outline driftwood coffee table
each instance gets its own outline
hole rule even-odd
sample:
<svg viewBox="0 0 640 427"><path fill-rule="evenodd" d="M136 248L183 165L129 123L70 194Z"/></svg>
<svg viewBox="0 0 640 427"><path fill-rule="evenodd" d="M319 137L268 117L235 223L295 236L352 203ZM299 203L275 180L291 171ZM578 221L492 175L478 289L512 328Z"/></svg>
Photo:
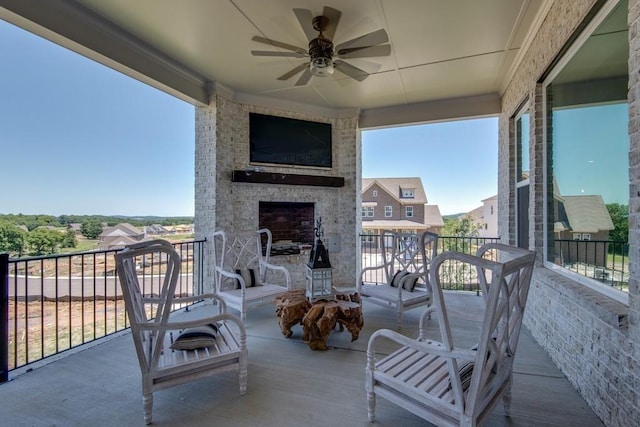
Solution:
<svg viewBox="0 0 640 427"><path fill-rule="evenodd" d="M280 328L284 336L288 338L292 335L291 327L299 323L303 326L303 339L312 350L327 350L326 341L331 331L335 329L337 324L342 332L345 326L351 334L353 341L357 340L363 325L362 310L360 297L357 292L348 293L336 292L333 299L310 302L305 295L305 290L295 290L283 293L275 298L276 312Z"/></svg>

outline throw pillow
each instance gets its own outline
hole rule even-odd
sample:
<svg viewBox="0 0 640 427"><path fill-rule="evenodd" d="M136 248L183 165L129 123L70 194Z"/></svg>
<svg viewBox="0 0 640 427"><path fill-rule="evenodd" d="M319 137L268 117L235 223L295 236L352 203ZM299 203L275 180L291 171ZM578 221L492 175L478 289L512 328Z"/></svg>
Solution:
<svg viewBox="0 0 640 427"><path fill-rule="evenodd" d="M210 324L204 326L185 329L171 345L170 348L174 350L193 350L201 348L210 347L215 345L218 328L215 324Z"/></svg>
<svg viewBox="0 0 640 427"><path fill-rule="evenodd" d="M402 270L398 270L393 277L390 283L390 286L394 287L398 287L403 277L410 273L406 271Z"/></svg>
<svg viewBox="0 0 640 427"><path fill-rule="evenodd" d="M467 362L459 366L458 370L458 374L461 382L463 392L468 390L473 374L474 362Z"/></svg>
<svg viewBox="0 0 640 427"><path fill-rule="evenodd" d="M257 284L254 269L235 269L235 273L241 276L243 279L246 287L252 287ZM236 289L240 289L241 287L240 281L236 278Z"/></svg>
<svg viewBox="0 0 640 427"><path fill-rule="evenodd" d="M413 278L409 278L404 281L403 286L404 289L410 292L413 292L419 278L417 277Z"/></svg>

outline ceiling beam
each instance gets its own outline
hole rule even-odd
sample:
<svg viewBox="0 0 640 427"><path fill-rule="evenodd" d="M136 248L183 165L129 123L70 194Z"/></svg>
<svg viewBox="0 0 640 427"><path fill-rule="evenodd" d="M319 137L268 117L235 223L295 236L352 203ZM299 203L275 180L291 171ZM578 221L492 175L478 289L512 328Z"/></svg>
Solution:
<svg viewBox="0 0 640 427"><path fill-rule="evenodd" d="M211 83L203 76L176 60L170 57L84 6L72 0L0 0L0 18L98 62L195 105L207 105L209 101L209 90Z"/></svg>
<svg viewBox="0 0 640 427"><path fill-rule="evenodd" d="M446 121L478 117L498 116L501 111L501 97L497 94L492 94L450 99L425 102L361 110L358 127L364 129L387 127L410 124Z"/></svg>

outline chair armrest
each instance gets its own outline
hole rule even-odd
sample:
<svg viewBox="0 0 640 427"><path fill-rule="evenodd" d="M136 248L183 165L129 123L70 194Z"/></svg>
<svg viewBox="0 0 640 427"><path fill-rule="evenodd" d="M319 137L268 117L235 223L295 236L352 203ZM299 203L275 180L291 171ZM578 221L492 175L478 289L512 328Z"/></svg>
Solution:
<svg viewBox="0 0 640 427"><path fill-rule="evenodd" d="M186 297L177 297L172 299L172 304L180 304L193 302L194 303L209 299L215 300L219 306L220 313L222 314L227 312L227 304L222 298L215 294L207 293L208 294L203 294Z"/></svg>
<svg viewBox="0 0 640 427"><path fill-rule="evenodd" d="M267 272L267 270L279 271L285 275L286 285L287 290L291 290L291 281L290 274L287 268L283 266L280 266L265 262L260 261L261 266L265 267L265 272L264 277L266 282Z"/></svg>
<svg viewBox="0 0 640 427"><path fill-rule="evenodd" d="M163 331L180 330L188 328L206 325L227 320L231 321L238 326L242 335L246 337L246 331L244 325L238 317L229 313L223 313L212 316L201 317L180 321L169 321L164 324L153 322L146 322L137 324L139 329L158 332Z"/></svg>
<svg viewBox="0 0 640 427"><path fill-rule="evenodd" d="M476 352L472 350L455 347L448 349L440 342L432 340L423 341L410 338L399 333L388 329L380 329L373 333L369 340L367 348L367 354L373 356L375 353L375 343L380 339L385 338L403 346L405 346L421 352L448 358L462 359L472 361L476 359Z"/></svg>
<svg viewBox="0 0 640 427"><path fill-rule="evenodd" d="M371 271L382 270L384 275L385 269L392 263L386 263L381 265L366 267L361 270L360 277L358 281L357 287L361 287L363 283L363 278L365 274L366 273Z"/></svg>
<svg viewBox="0 0 640 427"><path fill-rule="evenodd" d="M223 313L217 315L182 321L169 321L159 329L168 330L180 330L188 328L206 325L222 321L230 321L236 324L240 331L241 336L246 337L246 329L239 317L229 313Z"/></svg>
<svg viewBox="0 0 640 427"><path fill-rule="evenodd" d="M246 284L243 277L237 273L228 271L218 266L215 267L216 272L220 273L222 276L236 280L237 280L241 287L241 288L243 292L246 288ZM216 290L219 291L221 290L219 288L220 284L216 283Z"/></svg>

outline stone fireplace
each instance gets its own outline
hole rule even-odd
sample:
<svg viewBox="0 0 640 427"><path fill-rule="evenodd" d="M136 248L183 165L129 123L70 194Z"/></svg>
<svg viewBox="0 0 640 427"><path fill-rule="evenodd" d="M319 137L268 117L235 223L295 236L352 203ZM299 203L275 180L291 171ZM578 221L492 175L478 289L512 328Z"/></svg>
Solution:
<svg viewBox="0 0 640 427"><path fill-rule="evenodd" d="M305 289L306 266L314 240L315 221L321 217L325 233L324 242L330 253L333 270L333 282L341 286L354 286L359 269L358 234L360 218L360 157L357 109L307 109L303 106L283 103L276 106L255 104L228 91L217 92L212 94L210 105L196 108L195 228L197 238L209 240L215 231L239 232L265 227L271 229L274 246L282 251L269 258L270 263L285 267L290 274L292 289ZM332 123L332 167L302 167L278 164L252 164L250 157L250 113L271 115L322 123ZM209 287L215 280L212 249L208 247L206 256L205 281ZM295 249L291 247L294 243L300 243Z"/></svg>
<svg viewBox="0 0 640 427"><path fill-rule="evenodd" d="M272 234L272 255L279 255L296 254L300 253L300 249L306 249L310 248L314 240L314 203L286 202L274 202L260 201L258 214L259 224L259 228L268 228Z"/></svg>

